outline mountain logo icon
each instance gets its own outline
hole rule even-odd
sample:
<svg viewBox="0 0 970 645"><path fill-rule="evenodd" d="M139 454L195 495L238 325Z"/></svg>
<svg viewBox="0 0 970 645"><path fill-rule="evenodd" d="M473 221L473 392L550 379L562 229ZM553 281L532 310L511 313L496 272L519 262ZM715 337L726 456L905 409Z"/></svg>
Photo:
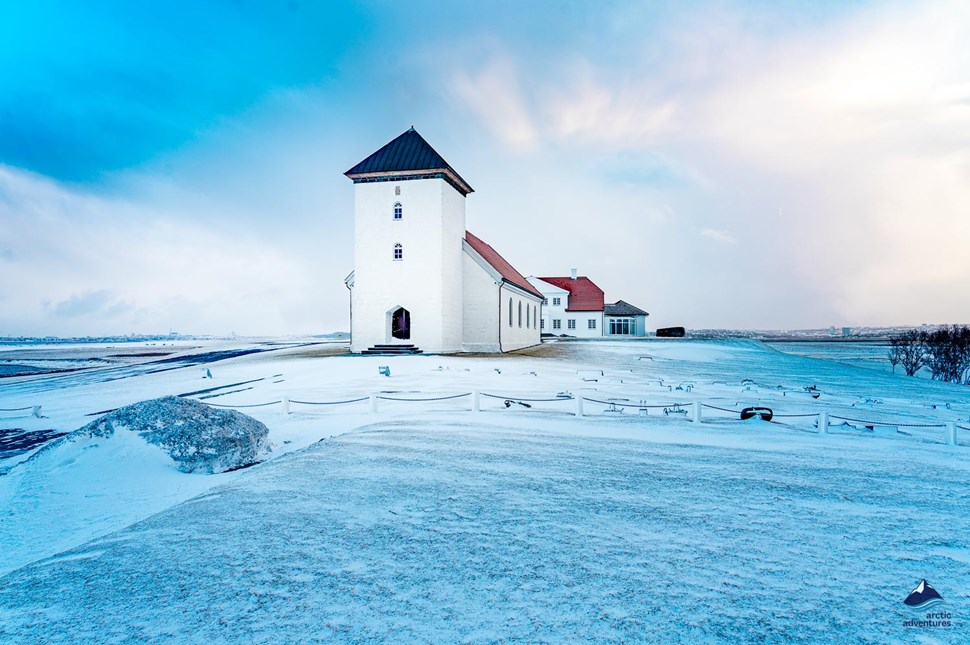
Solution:
<svg viewBox="0 0 970 645"><path fill-rule="evenodd" d="M924 578L911 593L906 598L903 602L909 607L916 610L921 610L933 605L944 602L941 596Z"/></svg>

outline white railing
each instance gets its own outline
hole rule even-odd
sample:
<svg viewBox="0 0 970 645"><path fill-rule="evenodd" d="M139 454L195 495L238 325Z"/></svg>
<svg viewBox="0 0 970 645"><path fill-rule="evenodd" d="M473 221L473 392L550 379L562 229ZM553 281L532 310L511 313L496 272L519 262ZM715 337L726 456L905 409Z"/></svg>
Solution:
<svg viewBox="0 0 970 645"><path fill-rule="evenodd" d="M342 400L328 401L308 401L287 398L256 404L207 404L217 407L239 409L255 408L280 405L283 415L291 414L294 406L337 406L368 402L370 413L379 413L382 401L401 403L427 403L471 398L470 412L481 412L483 398L503 401L507 409L516 404L515 409L531 408L533 403L556 403L572 401L574 405L571 414L577 417L587 417L598 416L587 412L584 402L607 406L606 412L617 413L629 408L646 414L651 409L663 410L664 416L689 416L692 422L699 424L704 422L703 410L708 409L740 416L742 410L719 406L701 401L677 401L665 403L649 403L643 399L636 403L627 398L606 396L598 398L561 393L553 397L545 397L534 395L521 396L476 391L428 396L391 396L385 391ZM970 431L970 427L963 426L953 421L939 421L920 423L861 419L833 414L826 410L814 412L792 413L772 413L772 419L813 419L819 434L830 434L833 420L869 428L918 428L945 429L946 444L958 445L958 430Z"/></svg>
<svg viewBox="0 0 970 645"><path fill-rule="evenodd" d="M682 416L696 424L705 423L704 409L729 414L740 420L742 410L697 400L689 401L651 402L643 398L636 402L627 397L601 395L597 398L565 392L560 392L554 396L502 394L476 391L428 395L414 391L410 396L387 392L377 392L331 401L313 401L284 397L266 402L230 404L205 402L212 407L244 410L279 406L283 415L288 415L303 407L333 407L368 402L369 413L379 413L382 401L394 405L444 402L470 398L470 407L464 411L481 412L483 399L501 401L505 407L521 411L531 409L536 403L559 403L572 402L573 407L568 413L577 417L591 417L621 414L628 408L646 416L650 410L661 410L665 416ZM776 419L813 419L811 426L821 435L831 434L833 428L842 426L861 427L871 430L878 428L895 428L897 432L904 434L899 428L944 429L945 443L957 446L959 430L970 432L970 428L952 420L914 421L910 419L901 422L843 416L826 409L816 412L772 413L771 420L777 423ZM29 416L44 418L40 404L14 408L0 408L0 418L19 418ZM606 407L598 414L585 409L587 403ZM723 416L712 416L709 420L728 420ZM838 426L832 422L842 422Z"/></svg>

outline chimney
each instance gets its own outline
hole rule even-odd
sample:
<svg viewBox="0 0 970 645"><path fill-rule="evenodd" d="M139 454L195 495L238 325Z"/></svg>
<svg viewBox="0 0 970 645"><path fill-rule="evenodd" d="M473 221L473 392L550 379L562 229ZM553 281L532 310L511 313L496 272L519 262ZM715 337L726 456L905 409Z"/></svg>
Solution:
<svg viewBox="0 0 970 645"><path fill-rule="evenodd" d="M571 269L571 278L572 280L576 280L577 278L577 274L578 270L576 268L572 268L574 269Z"/></svg>

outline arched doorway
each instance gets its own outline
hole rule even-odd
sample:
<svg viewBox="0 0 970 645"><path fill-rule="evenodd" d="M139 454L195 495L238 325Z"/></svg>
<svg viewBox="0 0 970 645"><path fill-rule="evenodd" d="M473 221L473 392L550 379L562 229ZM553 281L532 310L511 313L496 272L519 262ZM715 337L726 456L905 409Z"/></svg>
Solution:
<svg viewBox="0 0 970 645"><path fill-rule="evenodd" d="M410 339L410 312L402 307L399 307L391 313L391 336L395 339L406 340Z"/></svg>

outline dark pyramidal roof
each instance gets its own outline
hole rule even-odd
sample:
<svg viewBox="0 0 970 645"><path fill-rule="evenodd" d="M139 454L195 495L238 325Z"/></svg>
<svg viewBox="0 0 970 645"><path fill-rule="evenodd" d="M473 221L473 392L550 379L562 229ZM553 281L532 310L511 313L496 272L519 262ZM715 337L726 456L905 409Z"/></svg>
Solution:
<svg viewBox="0 0 970 645"><path fill-rule="evenodd" d="M412 126L411 128L348 170L345 175L356 181L373 181L423 177L440 174L464 195L474 191L444 159Z"/></svg>
<svg viewBox="0 0 970 645"><path fill-rule="evenodd" d="M648 313L622 300L620 300L612 304L606 304L604 308L604 313L607 315L618 316L626 316L649 315Z"/></svg>

